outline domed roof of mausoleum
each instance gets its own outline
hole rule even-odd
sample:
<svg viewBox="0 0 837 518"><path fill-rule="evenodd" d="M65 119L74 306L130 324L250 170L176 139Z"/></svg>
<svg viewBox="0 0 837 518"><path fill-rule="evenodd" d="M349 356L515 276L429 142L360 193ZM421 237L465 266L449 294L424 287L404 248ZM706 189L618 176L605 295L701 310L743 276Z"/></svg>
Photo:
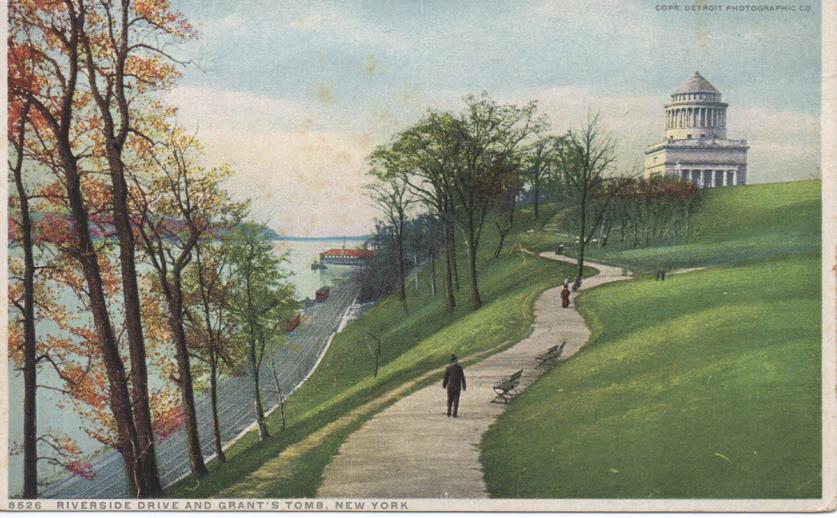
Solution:
<svg viewBox="0 0 837 518"><path fill-rule="evenodd" d="M710 93L719 94L720 92L702 76L696 71L690 78L673 93L673 95L692 93Z"/></svg>

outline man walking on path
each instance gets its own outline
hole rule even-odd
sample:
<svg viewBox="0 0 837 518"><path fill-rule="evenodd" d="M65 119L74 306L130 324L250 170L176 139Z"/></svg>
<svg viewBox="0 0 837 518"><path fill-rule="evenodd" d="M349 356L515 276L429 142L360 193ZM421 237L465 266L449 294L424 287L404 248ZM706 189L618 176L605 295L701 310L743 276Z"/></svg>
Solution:
<svg viewBox="0 0 837 518"><path fill-rule="evenodd" d="M443 381L443 388L447 388L447 417L457 417L460 393L460 390L466 390L466 381L463 368L458 363L456 355L451 355L451 363L446 370Z"/></svg>

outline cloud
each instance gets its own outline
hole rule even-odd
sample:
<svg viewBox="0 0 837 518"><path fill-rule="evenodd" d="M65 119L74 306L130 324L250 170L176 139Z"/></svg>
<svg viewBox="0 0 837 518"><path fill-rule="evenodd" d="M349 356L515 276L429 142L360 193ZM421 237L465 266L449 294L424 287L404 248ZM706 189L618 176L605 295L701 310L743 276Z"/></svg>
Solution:
<svg viewBox="0 0 837 518"><path fill-rule="evenodd" d="M368 182L365 159L375 144L368 134L356 134L351 131L324 130L315 122L325 116L316 106L242 92L207 88L179 87L170 94L168 100L179 107L178 118L188 128L200 127L198 135L207 152L207 165L231 163L236 173L226 186L237 199L252 199L253 218L267 222L280 233L309 236L364 233L369 230L375 211L368 205L362 187Z"/></svg>
<svg viewBox="0 0 837 518"><path fill-rule="evenodd" d="M190 124L203 129L210 125L221 125L234 128L248 128L254 130L266 130L284 127L288 124L299 124L312 116L313 107L304 103L244 92L206 87L178 86L167 95L167 101L178 108L179 114L187 119Z"/></svg>
<svg viewBox="0 0 837 518"><path fill-rule="evenodd" d="M209 39L226 36L230 33L245 30L249 22L241 13L236 11L219 18L203 17L197 20L196 27L200 36Z"/></svg>
<svg viewBox="0 0 837 518"><path fill-rule="evenodd" d="M255 135L247 132L210 132L203 133L211 159L233 161L236 173L228 187L237 197L252 199L254 218L269 221L271 227L282 233L307 236L332 235L343 233L359 234L367 231L376 212L368 205L362 187L367 183L365 158L371 150L361 137L324 132L288 131L264 132Z"/></svg>
<svg viewBox="0 0 837 518"><path fill-rule="evenodd" d="M360 17L348 4L340 3L311 2L300 5L299 10L292 15L289 26L299 31L314 34L320 38L360 47L379 47L390 50L406 50L408 46L406 41L397 32L383 28Z"/></svg>

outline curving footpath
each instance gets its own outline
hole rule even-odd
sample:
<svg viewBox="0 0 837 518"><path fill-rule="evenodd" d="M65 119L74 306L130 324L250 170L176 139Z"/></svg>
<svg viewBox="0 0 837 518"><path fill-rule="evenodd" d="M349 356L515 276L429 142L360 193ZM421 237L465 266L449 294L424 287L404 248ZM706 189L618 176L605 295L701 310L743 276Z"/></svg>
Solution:
<svg viewBox="0 0 837 518"><path fill-rule="evenodd" d="M338 453L324 471L323 481L318 491L318 497L384 498L389 497L434 498L484 498L488 496L484 482L479 447L482 436L505 408L503 404L492 404L494 382L520 369L524 370L519 389L524 390L542 372L535 369L535 356L566 339L562 360L572 356L587 342L590 332L580 314L572 306L561 309L560 286L546 291L535 301L533 330L529 336L511 347L465 368L468 390L462 394L458 419L448 418L445 414L445 393L439 382L410 394L373 417L343 443ZM598 270L598 274L584 280L583 289L630 278L620 268L589 262L589 266ZM542 257L558 261L574 263L576 259L547 252Z"/></svg>

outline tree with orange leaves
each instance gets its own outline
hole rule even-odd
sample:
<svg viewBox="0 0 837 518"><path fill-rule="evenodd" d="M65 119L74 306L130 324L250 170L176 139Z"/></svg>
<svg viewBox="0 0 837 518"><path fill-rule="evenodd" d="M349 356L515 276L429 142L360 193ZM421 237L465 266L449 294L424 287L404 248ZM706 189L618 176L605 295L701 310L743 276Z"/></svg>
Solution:
<svg viewBox="0 0 837 518"><path fill-rule="evenodd" d="M156 274L154 281L165 303L165 317L175 351L177 375L172 377L180 390L184 416L190 465L193 474L201 476L207 473L199 441L194 394L194 386L186 324L187 312L184 276L190 266L199 240L211 232L216 213L224 213L237 210L219 184L231 173L227 167L207 169L195 164L202 151L195 138L176 127L171 129L149 156L156 167L150 164L142 169L145 175L131 175L134 184L131 201L138 218L136 226L144 252L144 257L152 266Z"/></svg>
<svg viewBox="0 0 837 518"><path fill-rule="evenodd" d="M180 62L164 51L160 39L174 43L193 36L192 28L178 12L172 10L167 0L142 0L138 1L122 0L119 2L91 2L86 6L89 10L87 23L81 26L80 37L84 69L90 93L102 122L99 129L111 182L113 224L118 241L127 335L133 372L132 388L138 439L149 446L142 460L148 474L157 470L154 456L145 362L145 343L142 326L135 254L135 238L132 228L124 154L130 136L138 133L134 120L142 110L146 94L169 87L177 76L176 66ZM154 493L160 490L156 478L150 475L146 482ZM205 470L200 462L199 471Z"/></svg>
<svg viewBox="0 0 837 518"><path fill-rule="evenodd" d="M49 137L48 151L66 193L72 239L70 253L80 266L95 330L95 341L104 368L109 406L116 433L115 444L126 462L133 494L138 497L156 496L161 491L154 452L154 441L147 382L146 359L134 256L134 242L127 202L127 190L122 153L130 136L137 138L131 116L149 106L144 101L147 92L168 87L176 76L176 62L156 44L162 41L179 41L192 35L191 26L163 0L112 1L58 0L22 0L9 5L9 92L31 104L33 125ZM102 259L94 244L88 201L91 193L85 189L84 162L94 169L107 171L110 183L105 205L109 207L119 246L123 304L130 365L130 381L122 358L102 274Z"/></svg>

